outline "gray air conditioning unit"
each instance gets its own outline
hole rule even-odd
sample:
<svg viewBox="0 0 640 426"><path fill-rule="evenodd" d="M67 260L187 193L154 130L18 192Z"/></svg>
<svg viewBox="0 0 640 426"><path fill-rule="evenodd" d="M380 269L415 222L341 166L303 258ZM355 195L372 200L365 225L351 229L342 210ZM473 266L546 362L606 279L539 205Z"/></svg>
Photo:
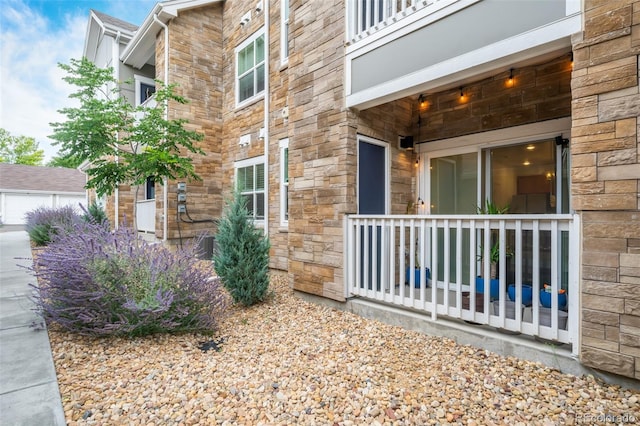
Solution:
<svg viewBox="0 0 640 426"><path fill-rule="evenodd" d="M200 260L212 260L214 252L217 248L217 244L214 236L205 236L200 240L199 249Z"/></svg>

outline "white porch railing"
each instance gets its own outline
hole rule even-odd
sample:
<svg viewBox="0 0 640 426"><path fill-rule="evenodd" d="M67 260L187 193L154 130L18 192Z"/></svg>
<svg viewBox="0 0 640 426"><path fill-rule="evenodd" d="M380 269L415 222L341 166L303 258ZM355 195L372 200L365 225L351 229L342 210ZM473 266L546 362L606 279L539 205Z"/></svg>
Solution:
<svg viewBox="0 0 640 426"><path fill-rule="evenodd" d="M351 215L345 217L345 284L347 297L356 296L427 312L434 321L441 317L460 319L522 334L573 345L573 352L577 354L578 319L579 215L469 215L395 216ZM475 280L478 275L490 276L491 244L499 253L497 282L485 286ZM543 307L540 292L546 283L550 288L550 307ZM507 292L511 285L511 298Z"/></svg>
<svg viewBox="0 0 640 426"><path fill-rule="evenodd" d="M390 25L423 9L430 8L429 13L434 13L438 10L458 0L347 0L346 20L347 26L346 32L348 43L353 43L370 35L377 31Z"/></svg>
<svg viewBox="0 0 640 426"><path fill-rule="evenodd" d="M136 205L136 223L138 231L151 232L155 232L155 220L156 208L155 199L149 199L151 200L138 201Z"/></svg>

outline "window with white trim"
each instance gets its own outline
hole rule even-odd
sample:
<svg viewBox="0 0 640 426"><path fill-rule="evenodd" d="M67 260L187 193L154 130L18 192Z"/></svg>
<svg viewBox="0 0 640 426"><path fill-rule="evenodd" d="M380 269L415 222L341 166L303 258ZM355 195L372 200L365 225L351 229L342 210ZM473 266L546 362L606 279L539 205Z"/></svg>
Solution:
<svg viewBox="0 0 640 426"><path fill-rule="evenodd" d="M247 200L246 206L250 216L255 220L264 220L265 198L265 189L264 156L260 156L236 162L235 167L235 175L236 187L241 196Z"/></svg>
<svg viewBox="0 0 640 426"><path fill-rule="evenodd" d="M135 89L135 105L137 106L141 105L145 102L151 97L155 94L156 89L154 80L150 78L138 75L134 75Z"/></svg>
<svg viewBox="0 0 640 426"><path fill-rule="evenodd" d="M288 138L279 141L280 159L280 220L282 225L287 225L289 218L289 204L288 202L289 186L288 157L289 142Z"/></svg>
<svg viewBox="0 0 640 426"><path fill-rule="evenodd" d="M261 29L235 49L236 58L236 104L239 105L251 100L264 92L265 86L265 53L264 30Z"/></svg>
<svg viewBox="0 0 640 426"><path fill-rule="evenodd" d="M280 39L281 59L281 64L285 64L288 63L289 51L289 0L281 0L281 35Z"/></svg>
<svg viewBox="0 0 640 426"><path fill-rule="evenodd" d="M155 181L153 177L147 177L145 184L145 199L148 200L155 199Z"/></svg>

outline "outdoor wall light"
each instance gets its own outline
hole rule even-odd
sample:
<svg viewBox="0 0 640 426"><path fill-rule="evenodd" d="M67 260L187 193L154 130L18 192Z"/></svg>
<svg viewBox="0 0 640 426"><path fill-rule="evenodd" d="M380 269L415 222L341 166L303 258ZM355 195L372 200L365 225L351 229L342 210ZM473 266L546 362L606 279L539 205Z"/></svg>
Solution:
<svg viewBox="0 0 640 426"><path fill-rule="evenodd" d="M419 100L419 104L421 108L424 108L426 105L426 101L423 94L420 94L418 100Z"/></svg>
<svg viewBox="0 0 640 426"><path fill-rule="evenodd" d="M414 164L416 168L419 166L419 155L416 159L415 164Z"/></svg>
<svg viewBox="0 0 640 426"><path fill-rule="evenodd" d="M509 87L512 87L514 84L514 77L513 73L514 69L512 68L510 68L509 78L508 79L507 83Z"/></svg>
<svg viewBox="0 0 640 426"><path fill-rule="evenodd" d="M460 99L462 100L464 99L464 95L463 88L461 85L460 90Z"/></svg>

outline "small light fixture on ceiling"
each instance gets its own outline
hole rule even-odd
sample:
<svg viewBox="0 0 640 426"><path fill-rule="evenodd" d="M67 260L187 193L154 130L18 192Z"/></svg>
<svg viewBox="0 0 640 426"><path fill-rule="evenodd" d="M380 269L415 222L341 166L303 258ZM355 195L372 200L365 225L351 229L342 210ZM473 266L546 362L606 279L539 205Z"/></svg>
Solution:
<svg viewBox="0 0 640 426"><path fill-rule="evenodd" d="M529 160L525 160L523 163L524 166L529 166L531 163L530 164Z"/></svg>
<svg viewBox="0 0 640 426"><path fill-rule="evenodd" d="M527 145L526 149L529 151L531 151L535 150L536 146L535 148L535 145L530 144L528 145Z"/></svg>

